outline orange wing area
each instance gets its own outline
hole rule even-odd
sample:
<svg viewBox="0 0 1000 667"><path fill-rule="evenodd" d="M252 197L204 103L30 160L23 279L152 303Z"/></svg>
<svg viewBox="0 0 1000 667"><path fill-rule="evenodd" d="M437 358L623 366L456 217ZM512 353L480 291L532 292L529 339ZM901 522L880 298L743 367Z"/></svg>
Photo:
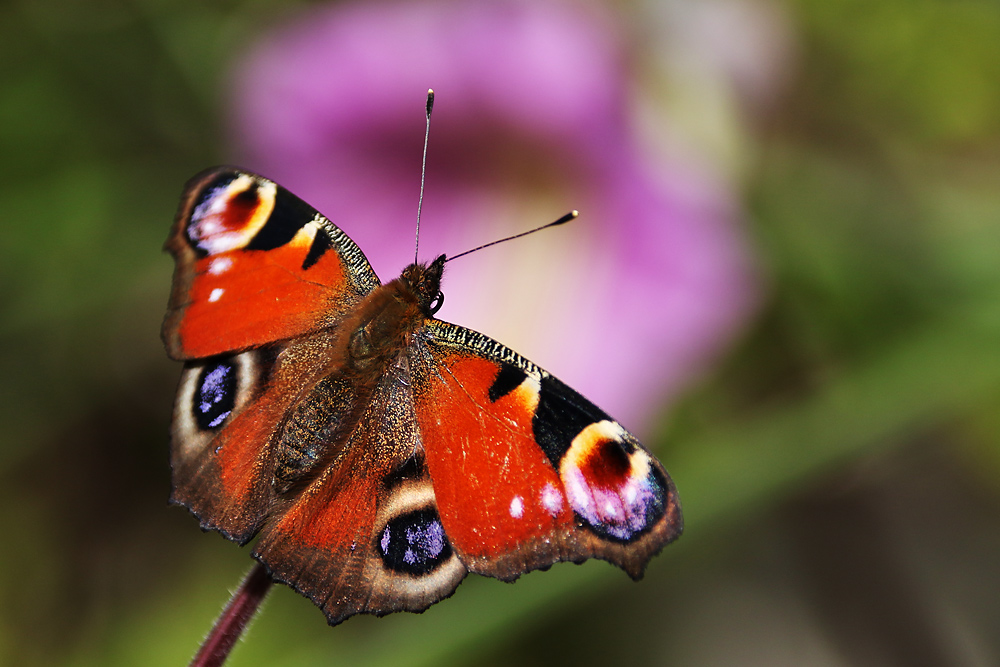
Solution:
<svg viewBox="0 0 1000 667"><path fill-rule="evenodd" d="M416 415L444 529L469 571L509 580L527 571L565 560L578 561L595 556L613 562L638 579L650 557L681 532L681 517L675 489L664 469L633 437L585 399L509 349L478 333L432 319L420 344L424 345L423 366L413 369Z"/></svg>
<svg viewBox="0 0 1000 667"><path fill-rule="evenodd" d="M372 547L378 489L381 477L371 466L372 460L354 460L350 466L332 466L317 480L289 505L286 512L264 528L253 553L268 569L272 577L291 586L311 599L325 611L328 603L344 611L336 614L345 616L364 611L366 602L371 594L370 583L364 575Z"/></svg>
<svg viewBox="0 0 1000 667"><path fill-rule="evenodd" d="M266 469L271 463L266 444L276 424L280 423L280 413L286 406L273 396L258 403L246 412L238 416L211 445L219 450L215 456L205 457L204 465L193 474L175 466L172 502L183 504L200 519L203 529L217 530L238 543L244 544L259 530L273 501L270 485L271 476Z"/></svg>
<svg viewBox="0 0 1000 667"><path fill-rule="evenodd" d="M187 186L167 247L176 260L173 290L162 332L169 354L176 359L202 358L299 336L334 324L380 283L360 250L340 229L295 196L265 178L230 168L218 168L196 176Z"/></svg>
<svg viewBox="0 0 1000 667"><path fill-rule="evenodd" d="M343 264L335 254L329 253L310 271L308 282L300 268L309 248L290 245L266 251L235 250L218 256L198 260L178 331L184 355L198 358L259 345L300 335L320 327L329 316L346 312L347 281ZM210 269L221 260L229 262L229 274L214 274Z"/></svg>
<svg viewBox="0 0 1000 667"><path fill-rule="evenodd" d="M487 397L498 371L496 362L472 355L450 354L439 359L441 371L419 395L417 413L430 471L446 531L454 544L469 559L470 569L478 572L496 558L519 552L536 550L560 532L574 528L573 514L563 495L558 475L536 443L532 433L533 406L530 391L514 391L492 404ZM543 560L551 560L547 553Z"/></svg>

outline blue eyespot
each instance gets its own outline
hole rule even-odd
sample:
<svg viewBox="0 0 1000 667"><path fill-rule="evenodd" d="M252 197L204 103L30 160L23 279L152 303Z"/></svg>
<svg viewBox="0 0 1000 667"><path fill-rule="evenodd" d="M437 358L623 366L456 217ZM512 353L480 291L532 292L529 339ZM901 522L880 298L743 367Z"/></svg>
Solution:
<svg viewBox="0 0 1000 667"><path fill-rule="evenodd" d="M411 575L424 575L430 573L450 558L452 551L437 513L434 508L424 508L395 517L387 524L378 540L376 547L386 568Z"/></svg>
<svg viewBox="0 0 1000 667"><path fill-rule="evenodd" d="M206 365L198 376L197 386L192 408L197 425L202 430L214 429L222 425L234 409L237 384L237 373L234 364L229 361L225 361L214 364Z"/></svg>

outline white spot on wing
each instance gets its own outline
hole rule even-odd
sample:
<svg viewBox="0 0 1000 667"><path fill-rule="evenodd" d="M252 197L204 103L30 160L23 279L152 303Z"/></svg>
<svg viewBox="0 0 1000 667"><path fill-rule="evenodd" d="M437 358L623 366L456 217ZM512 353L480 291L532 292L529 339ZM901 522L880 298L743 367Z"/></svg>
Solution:
<svg viewBox="0 0 1000 667"><path fill-rule="evenodd" d="M209 264L208 272L213 275L219 275L224 273L230 269L233 264L233 260L228 257L217 257Z"/></svg>
<svg viewBox="0 0 1000 667"><path fill-rule="evenodd" d="M638 487L635 483L626 485L623 494L623 499L627 505L632 505L636 504L638 497ZM644 477L639 479L645 479Z"/></svg>
<svg viewBox="0 0 1000 667"><path fill-rule="evenodd" d="M523 499L519 496L515 496L511 501L509 510L510 514L513 518L521 518L523 514L524 506Z"/></svg>
<svg viewBox="0 0 1000 667"><path fill-rule="evenodd" d="M561 512L563 505L563 497L561 492L551 483L547 483L543 488L541 494L541 504L552 516L556 516Z"/></svg>
<svg viewBox="0 0 1000 667"><path fill-rule="evenodd" d="M220 299L223 294L225 290L222 287L213 289L208 298L208 302L216 302Z"/></svg>
<svg viewBox="0 0 1000 667"><path fill-rule="evenodd" d="M609 517L615 519L619 518L618 515L618 509L616 505L610 497L605 500L605 514Z"/></svg>

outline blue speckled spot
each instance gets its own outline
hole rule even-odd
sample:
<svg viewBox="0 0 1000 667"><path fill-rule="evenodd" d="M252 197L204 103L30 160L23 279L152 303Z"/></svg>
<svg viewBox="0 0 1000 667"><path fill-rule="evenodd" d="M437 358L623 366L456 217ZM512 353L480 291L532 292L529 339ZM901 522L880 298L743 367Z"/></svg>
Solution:
<svg viewBox="0 0 1000 667"><path fill-rule="evenodd" d="M432 508L425 508L394 517L385 527L378 542L377 548L385 565L389 569L413 575L423 575L432 572L451 556L451 548L436 510Z"/></svg>
<svg viewBox="0 0 1000 667"><path fill-rule="evenodd" d="M234 408L236 389L236 370L232 363L227 361L205 366L199 376L193 410L196 422L202 430L214 429L223 424Z"/></svg>

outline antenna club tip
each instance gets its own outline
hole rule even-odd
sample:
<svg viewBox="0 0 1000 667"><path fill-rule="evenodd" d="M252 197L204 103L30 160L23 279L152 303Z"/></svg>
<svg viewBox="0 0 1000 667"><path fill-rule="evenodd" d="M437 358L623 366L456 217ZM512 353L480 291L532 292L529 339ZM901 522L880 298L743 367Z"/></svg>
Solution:
<svg viewBox="0 0 1000 667"><path fill-rule="evenodd" d="M575 219L579 216L578 210L573 210L548 225L553 226L560 225L564 224Z"/></svg>
<svg viewBox="0 0 1000 667"><path fill-rule="evenodd" d="M429 117L433 107L435 94L433 89L428 89L427 95L426 108L426 113Z"/></svg>

